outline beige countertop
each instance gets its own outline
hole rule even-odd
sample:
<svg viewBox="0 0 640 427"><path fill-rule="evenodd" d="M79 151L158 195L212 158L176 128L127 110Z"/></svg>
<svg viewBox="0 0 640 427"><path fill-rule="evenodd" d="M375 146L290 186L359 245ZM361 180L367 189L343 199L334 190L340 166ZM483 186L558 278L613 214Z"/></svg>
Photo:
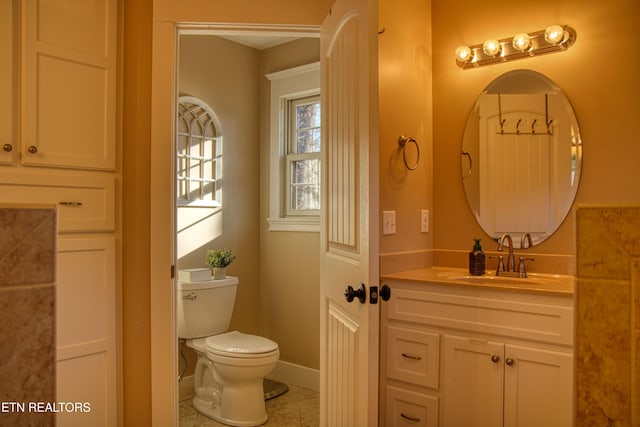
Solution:
<svg viewBox="0 0 640 427"><path fill-rule="evenodd" d="M496 276L493 272L480 276L471 276L466 269L461 269L441 267L431 267L381 275L381 280L400 280L431 283L509 291L562 296L573 296L575 287L575 280L574 276L545 274L530 274L527 278Z"/></svg>

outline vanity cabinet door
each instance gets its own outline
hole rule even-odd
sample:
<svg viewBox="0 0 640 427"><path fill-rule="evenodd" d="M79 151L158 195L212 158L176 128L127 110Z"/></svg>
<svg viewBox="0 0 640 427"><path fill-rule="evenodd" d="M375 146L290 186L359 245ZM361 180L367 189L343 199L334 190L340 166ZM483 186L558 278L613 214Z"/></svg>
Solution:
<svg viewBox="0 0 640 427"><path fill-rule="evenodd" d="M563 427L572 425L572 408L573 354L511 345L507 345L505 351L505 427Z"/></svg>
<svg viewBox="0 0 640 427"><path fill-rule="evenodd" d="M504 369L503 365L504 347L503 343L474 338L449 335L444 335L443 368L443 427L501 427L503 420L503 397Z"/></svg>

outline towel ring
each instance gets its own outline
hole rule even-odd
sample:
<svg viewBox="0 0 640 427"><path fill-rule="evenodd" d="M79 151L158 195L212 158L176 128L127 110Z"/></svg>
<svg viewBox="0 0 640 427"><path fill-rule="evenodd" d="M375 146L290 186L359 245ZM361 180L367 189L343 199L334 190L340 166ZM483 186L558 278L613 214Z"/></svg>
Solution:
<svg viewBox="0 0 640 427"><path fill-rule="evenodd" d="M404 163L408 170L412 171L417 169L420 158L420 150L419 146L417 142L414 138L401 135L398 139L399 146L401 147L403 155L403 159ZM417 157L415 161L415 164L411 166L408 162L406 156L406 152L405 148L408 143L414 143L416 148L417 153Z"/></svg>

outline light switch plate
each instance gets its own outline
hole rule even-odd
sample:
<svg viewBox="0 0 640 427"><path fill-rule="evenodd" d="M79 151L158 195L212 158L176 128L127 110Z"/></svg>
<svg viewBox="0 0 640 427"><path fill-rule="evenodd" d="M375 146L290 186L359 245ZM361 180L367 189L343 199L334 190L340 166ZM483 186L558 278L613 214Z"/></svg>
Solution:
<svg viewBox="0 0 640 427"><path fill-rule="evenodd" d="M396 211L383 211L383 235L390 235L396 233Z"/></svg>

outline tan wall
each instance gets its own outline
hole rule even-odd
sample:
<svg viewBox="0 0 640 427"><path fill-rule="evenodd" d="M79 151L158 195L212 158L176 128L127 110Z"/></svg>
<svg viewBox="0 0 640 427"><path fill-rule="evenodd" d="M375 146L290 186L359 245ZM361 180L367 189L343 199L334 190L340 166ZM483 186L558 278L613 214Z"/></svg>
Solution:
<svg viewBox="0 0 640 427"><path fill-rule="evenodd" d="M309 38L287 43L262 52L260 72L261 114L260 148L261 166L260 170L261 182L260 237L261 333L279 344L281 360L319 370L320 317L319 308L319 256L320 252L319 233L293 232L276 232L268 231L266 219L269 215L269 180L270 86L265 74L319 61L319 38Z"/></svg>
<svg viewBox="0 0 640 427"><path fill-rule="evenodd" d="M201 98L210 106L220 121L223 138L222 175L222 209L196 208L178 208L179 255L178 269L204 267L206 249L230 248L237 257L233 264L227 268L227 274L237 276L240 282L238 288L231 327L246 333L259 333L260 258L258 241L259 221L257 214L259 207L259 96L257 74L259 62L259 51L219 37L199 35L181 35L179 57L179 94Z"/></svg>
<svg viewBox="0 0 640 427"><path fill-rule="evenodd" d="M460 251L461 257L454 258L464 267L464 259L474 237L482 237L485 243L489 238L477 225L467 205L460 177L459 154L466 119L479 92L497 76L514 69L527 68L544 74L560 86L572 104L581 127L584 157L581 182L576 201L580 203L603 203L640 202L639 169L637 165L637 139L631 125L637 121L640 90L635 77L640 60L638 56L628 54L638 49L637 17L640 13L640 3L634 0L614 0L606 3L576 0L551 1L545 0L523 4L504 0L490 0L484 3L468 1L463 6L442 0L433 0L434 162L434 245L437 250ZM458 45L479 43L488 38L503 38L517 33L542 29L553 23L572 25L577 31L577 41L569 51L464 71L455 64L453 53ZM571 270L575 270L575 214L573 210L554 236L528 252L543 255L552 255ZM547 264L532 262L529 271L541 271ZM485 249L495 250L492 245L485 245Z"/></svg>
<svg viewBox="0 0 640 427"><path fill-rule="evenodd" d="M433 184L432 113L430 1L412 0L399 2L382 0L379 5L379 31L385 30L379 37L379 82L380 178L380 211L396 210L396 235L381 235L380 249L381 257L381 273L417 267L430 262L430 250L433 244L433 223L429 233L420 233L420 209L427 209L433 214ZM420 158L416 170L409 171L403 161L403 155L398 144L398 138L401 134L415 138L420 148ZM410 167L415 159L415 147L408 145L406 154Z"/></svg>

